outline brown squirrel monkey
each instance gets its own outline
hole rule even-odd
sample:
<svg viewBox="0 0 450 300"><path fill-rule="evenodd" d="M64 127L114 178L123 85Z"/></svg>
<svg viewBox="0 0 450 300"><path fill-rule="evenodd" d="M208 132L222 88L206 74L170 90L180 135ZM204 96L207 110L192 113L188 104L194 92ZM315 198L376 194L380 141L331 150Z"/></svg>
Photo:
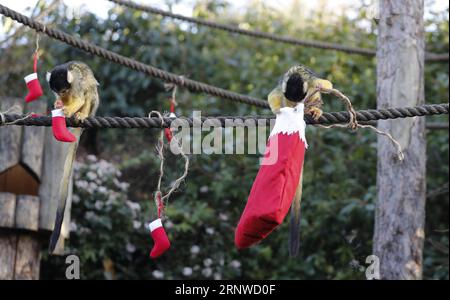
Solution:
<svg viewBox="0 0 450 300"><path fill-rule="evenodd" d="M55 108L62 108L66 117L74 117L82 123L88 117L94 116L99 105L99 98L97 89L98 83L91 69L84 63L75 61L71 61L55 67L51 72L47 73L47 80L51 89L55 94L57 99L55 103ZM59 238L63 221L68 193L69 181L71 176L79 139L83 130L80 128L74 128L73 133L77 138L77 142L70 144L67 156L64 165L63 174L61 181L59 195L59 200L56 215L54 229L50 239L49 252L53 253Z"/></svg>
<svg viewBox="0 0 450 300"><path fill-rule="evenodd" d="M277 87L269 94L268 99L269 105L273 113L277 114L282 107L295 107L300 102L304 101L305 98L308 98L305 103L305 114L310 114L315 120L319 119L322 114L321 108L323 104L320 93L314 91L318 88L332 89L332 83L329 81L324 79L320 79L315 73L308 68L302 65L296 65L298 66L291 67L283 76Z"/></svg>
<svg viewBox="0 0 450 300"><path fill-rule="evenodd" d="M278 114L281 107L294 107L300 102L305 101L305 114L309 114L316 120L320 118L323 113L321 109L323 103L320 92L316 92L316 88L321 88L332 89L332 84L329 80L320 79L313 71L302 65L297 65L289 69L283 76L277 87L269 94L268 98L269 106L274 114ZM289 250L290 256L294 257L298 255L299 247L301 201L302 189L303 167L300 176L299 182L291 207L290 229L289 238Z"/></svg>

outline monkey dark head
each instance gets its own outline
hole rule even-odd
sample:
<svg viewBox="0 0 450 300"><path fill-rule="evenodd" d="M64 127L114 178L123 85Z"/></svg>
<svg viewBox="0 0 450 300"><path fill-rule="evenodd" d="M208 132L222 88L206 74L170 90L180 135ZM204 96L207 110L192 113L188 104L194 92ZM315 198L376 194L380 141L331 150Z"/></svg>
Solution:
<svg viewBox="0 0 450 300"><path fill-rule="evenodd" d="M72 73L68 70L67 65L62 65L55 67L52 71L47 73L47 80L51 89L56 93L58 94L62 94L71 88L71 82L73 81L73 77Z"/></svg>
<svg viewBox="0 0 450 300"><path fill-rule="evenodd" d="M304 81L301 75L296 73L293 73L289 78L286 83L286 87L284 92L284 96L289 100L293 102L300 102L305 98L307 91L303 88L305 88Z"/></svg>

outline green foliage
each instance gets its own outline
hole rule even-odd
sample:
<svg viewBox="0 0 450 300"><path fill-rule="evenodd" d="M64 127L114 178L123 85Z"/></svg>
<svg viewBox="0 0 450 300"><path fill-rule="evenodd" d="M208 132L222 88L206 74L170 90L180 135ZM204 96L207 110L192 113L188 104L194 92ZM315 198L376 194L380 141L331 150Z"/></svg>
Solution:
<svg viewBox="0 0 450 300"><path fill-rule="evenodd" d="M289 259L287 249L288 226L286 222L258 246L239 252L233 247L234 231L259 165L259 158L254 155L193 155L187 182L168 200L166 228L172 242L172 249L155 263L148 258L151 240L143 228L134 229L132 221L149 222L155 218L155 208L150 200L155 189L159 163L154 150L157 130L101 130L96 140L89 140L85 146L95 144L102 158L117 166L121 172L120 180L130 184L129 190L118 190L110 180L118 179L118 174L113 172L99 185L118 193L118 197L109 209L95 208L97 201L107 202L107 196L97 190L89 191L75 183L75 194L81 200L73 205L73 219L78 227L72 234L68 248L81 256L83 278L103 278L103 262L108 259L113 260L117 278L270 279L364 279L365 258L372 253L373 220L376 196L376 136L370 131L361 130L356 133L335 129L308 128L309 150L306 157L300 256ZM62 7L45 18L47 23L57 24L64 31L76 34L103 47L172 72L245 94L264 98L277 83L279 77L294 63L303 63L333 82L336 87L347 94L357 109L376 108L376 67L374 58L258 40L117 7L111 10L104 21L86 11L79 19L66 17L66 8ZM254 2L242 11L237 11L223 1L197 1L192 14L199 17L279 34L374 48L376 44L376 24L368 19L365 6L349 8L355 14L339 13L324 9L307 14L277 11ZM82 60L92 66L100 83L101 105L99 115L145 115L152 110L168 110L168 95L160 81L85 53L44 37L40 43L43 50L41 71L71 59ZM435 195L428 200L424 268L425 278L448 278L448 185L447 192ZM11 88L0 93L18 96L23 95L22 76L31 68L29 62L33 49L33 35L26 32L27 43L0 49L0 66L10 72L0 74L0 83ZM179 115L189 116L193 110L201 110L203 115L227 115L268 114L261 109L238 104L206 95L179 90L177 97ZM448 182L448 132L435 131L428 134L428 190L437 190ZM426 65L426 97L428 104L448 101L448 63ZM448 10L427 20L426 42L429 50L437 53L448 52ZM42 278L61 278L64 274L64 259L48 257L43 266ZM168 155L163 187L180 175L182 164L179 157ZM77 170L77 180L89 181L88 172L98 173L94 166L100 162L88 161ZM325 111L344 110L341 102L326 96ZM141 210L137 217L125 203L128 198L140 204ZM301 6L302 1L293 1L294 6L285 10L297 12L295 4ZM447 116L428 120L449 122ZM81 228L89 229L96 234L86 234ZM127 244L134 245L135 251L130 253ZM87 212L93 212L95 217L87 219Z"/></svg>

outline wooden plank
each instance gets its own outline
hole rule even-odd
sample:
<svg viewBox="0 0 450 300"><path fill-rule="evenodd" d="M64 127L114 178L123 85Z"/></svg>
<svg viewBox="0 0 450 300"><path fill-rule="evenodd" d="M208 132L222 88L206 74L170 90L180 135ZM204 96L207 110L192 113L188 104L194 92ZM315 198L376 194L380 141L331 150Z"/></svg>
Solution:
<svg viewBox="0 0 450 300"><path fill-rule="evenodd" d="M31 234L19 234L17 242L16 255L14 273L14 279L19 280L35 280L39 279L40 267L40 260L41 256L39 239L36 235L29 233Z"/></svg>
<svg viewBox="0 0 450 300"><path fill-rule="evenodd" d="M16 195L11 193L1 193L0 191L0 227L11 228L15 227L15 215L16 199Z"/></svg>
<svg viewBox="0 0 450 300"><path fill-rule="evenodd" d="M59 200L60 183L66 156L70 145L67 143L60 143L55 140L52 133L51 128L46 128L45 137L42 174L39 192L40 201L39 216L39 229L43 230L52 231L54 227L56 212ZM64 221L62 227L60 239L54 254L63 254L64 238L69 237L70 217L70 212L72 195L72 180L70 180L69 190Z"/></svg>
<svg viewBox="0 0 450 300"><path fill-rule="evenodd" d="M56 213L58 204L59 184L58 184L62 175L62 169L61 158L64 153L63 149L64 144L55 142L52 132L50 128L45 128L45 137L42 172L40 189L39 190L40 203L39 218L39 230L53 231Z"/></svg>
<svg viewBox="0 0 450 300"><path fill-rule="evenodd" d="M19 126L0 127L0 227L25 229L34 231L38 230L39 212L39 197L30 195L38 195L38 180L41 173L43 145L43 129L30 127L26 129ZM37 235L29 233L19 233L9 230L0 232L0 279L38 279L40 264L40 243ZM6 111L16 104L16 109L10 113L23 114L24 99L8 98L0 98L0 111ZM29 105L33 108L42 108L47 104L43 102Z"/></svg>
<svg viewBox="0 0 450 300"><path fill-rule="evenodd" d="M22 126L2 126L0 129L0 173L1 173L14 166L18 164L20 160L20 147L22 131ZM0 111L4 112L16 105L16 109L12 112L22 114L23 110L23 100L15 98L7 97L2 97L0 100Z"/></svg>
<svg viewBox="0 0 450 300"><path fill-rule="evenodd" d="M15 260L17 243L17 236L8 232L0 232L0 280L10 280L14 279Z"/></svg>
<svg viewBox="0 0 450 300"><path fill-rule="evenodd" d="M55 217L59 199L58 198L61 178L63 171L63 167L66 150L68 148L68 144L64 143L60 143L55 140L52 133L51 128L46 128L45 137L45 142L43 160L43 165L40 189L39 190L39 196L41 201L39 215L39 228L45 230L52 231L54 226Z"/></svg>
<svg viewBox="0 0 450 300"><path fill-rule="evenodd" d="M72 173L69 183L68 193L65 211L64 219L61 230L61 236L64 238L69 238L70 232L71 211L72 202L73 186L73 175Z"/></svg>
<svg viewBox="0 0 450 300"><path fill-rule="evenodd" d="M39 197L36 196L20 195L17 198L16 204L15 223L15 227L20 229L24 229L34 231L38 231L39 217Z"/></svg>
<svg viewBox="0 0 450 300"><path fill-rule="evenodd" d="M44 144L45 128L37 126L29 126L23 128L23 133L21 149L21 162L28 170L32 171L33 175L36 179L40 180L42 172L42 159ZM46 113L47 105L46 101L36 101L29 103L24 107L28 114L30 112L44 114Z"/></svg>

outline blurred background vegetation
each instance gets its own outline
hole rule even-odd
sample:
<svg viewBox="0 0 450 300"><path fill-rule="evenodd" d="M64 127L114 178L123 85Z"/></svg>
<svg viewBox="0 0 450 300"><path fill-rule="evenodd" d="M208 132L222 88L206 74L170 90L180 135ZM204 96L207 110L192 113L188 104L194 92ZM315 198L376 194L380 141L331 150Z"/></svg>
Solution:
<svg viewBox="0 0 450 300"><path fill-rule="evenodd" d="M308 127L307 131L310 145L305 164L301 246L299 258L288 258L288 227L286 222L258 246L239 252L233 247L234 231L258 168L259 157L254 155L193 155L187 181L171 198L167 210L168 219L165 226L172 242L172 250L154 262L148 256L153 242L144 225L155 218L155 208L151 199L156 183L159 161L154 150L158 130L90 130L85 133L75 172L71 233L67 251L80 255L82 278L159 279L364 279L365 258L372 253L373 220L376 197L376 136L369 131L326 130ZM334 83L336 87L348 95L357 109L376 108L376 63L374 58L253 39L119 7L112 8L105 19L101 19L93 12L85 11L75 14L62 4L51 7L52 1L41 1L32 13L36 16L44 12L41 21L111 50L184 76L245 94L264 98L288 68L297 63L305 64ZM377 25L368 13L371 1L363 1L343 10L331 10L320 4L312 14L300 14L304 0L283 1L287 6L277 11L260 1L249 1L245 8L237 10L224 0L197 0L193 10L193 16L279 34L364 47L376 48ZM153 110L168 110L170 93L165 92L163 82L87 54L42 36L40 76L43 85L46 71L69 60L82 60L92 67L99 82L102 102L98 116L142 116ZM448 131L428 131L428 189L424 275L425 279L448 279L448 242L449 214L448 177L449 154ZM36 33L16 26L3 17L2 22L8 34L0 44L0 95L23 97L23 76L30 72ZM234 115L267 114L264 110L227 101L206 95L179 90L177 114L190 117L193 110L201 110L203 115ZM448 10L439 12L427 11L427 51L441 53L449 52ZM448 102L448 62L426 65L426 103ZM64 257L49 257L44 253L40 278L47 279L64 278ZM165 182L166 186L180 174L183 162L168 153ZM325 111L343 110L341 103L327 97ZM50 105L54 98L47 87L45 93ZM427 120L449 122L446 116ZM178 1L166 1L169 8Z"/></svg>

